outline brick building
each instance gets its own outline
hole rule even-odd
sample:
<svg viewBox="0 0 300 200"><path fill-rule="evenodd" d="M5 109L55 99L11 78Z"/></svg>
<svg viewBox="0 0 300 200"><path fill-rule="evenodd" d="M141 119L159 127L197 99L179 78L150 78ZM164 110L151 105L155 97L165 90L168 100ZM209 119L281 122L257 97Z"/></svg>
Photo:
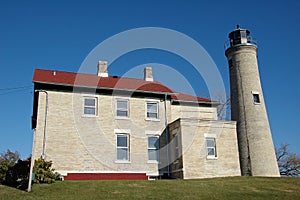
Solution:
<svg viewBox="0 0 300 200"><path fill-rule="evenodd" d="M129 78L110 76L107 71L107 62L99 61L97 74L84 74L47 70L35 69L33 80L35 90L32 123L32 127L35 131L33 143L33 159L43 156L47 160L51 160L56 171L62 174L65 180L128 179L150 179L164 177L186 179L231 176L237 176L241 174L240 169L236 128L236 121L222 121L217 119L217 107L219 103L207 99L176 92L153 79L151 67L145 67L144 80Z"/></svg>

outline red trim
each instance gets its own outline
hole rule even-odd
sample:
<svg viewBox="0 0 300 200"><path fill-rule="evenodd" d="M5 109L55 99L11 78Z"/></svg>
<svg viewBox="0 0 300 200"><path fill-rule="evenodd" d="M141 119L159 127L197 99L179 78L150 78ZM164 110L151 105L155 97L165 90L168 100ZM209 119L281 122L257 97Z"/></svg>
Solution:
<svg viewBox="0 0 300 200"><path fill-rule="evenodd" d="M68 173L67 176L64 176L64 180L148 180L146 173Z"/></svg>

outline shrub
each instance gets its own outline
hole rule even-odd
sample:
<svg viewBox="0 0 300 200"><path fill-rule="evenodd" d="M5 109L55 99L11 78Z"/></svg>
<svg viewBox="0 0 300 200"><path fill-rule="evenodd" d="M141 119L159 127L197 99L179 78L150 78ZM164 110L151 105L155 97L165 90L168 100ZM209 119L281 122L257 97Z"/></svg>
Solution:
<svg viewBox="0 0 300 200"><path fill-rule="evenodd" d="M61 180L61 175L58 173L53 171L55 170L51 168L52 164L52 161L45 161L44 159L40 158L37 160L35 160L35 163L33 171L35 175L34 183L52 183L56 181L54 180Z"/></svg>
<svg viewBox="0 0 300 200"><path fill-rule="evenodd" d="M30 167L30 162L31 158L29 158L25 160L18 160L18 162L13 166L9 167L9 168L6 173L6 179L5 184L9 186L24 190L28 188L28 182Z"/></svg>
<svg viewBox="0 0 300 200"><path fill-rule="evenodd" d="M13 152L7 149L7 152L0 155L0 184L3 184L20 189L27 189L28 187L29 176L31 160L31 157L25 160L21 160L18 152ZM53 162L49 161L46 161L40 157L39 159L35 160L33 171L35 177L33 181L35 183L52 183L56 180L61 180L61 175L53 171L55 170L51 168Z"/></svg>

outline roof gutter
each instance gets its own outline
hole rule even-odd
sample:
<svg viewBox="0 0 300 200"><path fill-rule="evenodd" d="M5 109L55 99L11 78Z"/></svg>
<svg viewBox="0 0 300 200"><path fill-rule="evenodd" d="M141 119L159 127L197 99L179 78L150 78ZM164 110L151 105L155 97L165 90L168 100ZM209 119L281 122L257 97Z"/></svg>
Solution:
<svg viewBox="0 0 300 200"><path fill-rule="evenodd" d="M179 93L173 92L156 92L144 90L123 89L118 88L102 87L98 87L86 86L70 84L61 84L45 82L33 81L35 83L39 83L53 85L65 86L76 87L85 88L96 89L113 90L120 91L137 92L137 91L143 93L157 94L162 95L175 95L175 96ZM182 100L172 99L171 102L175 102L192 103L199 104L199 103L203 104L207 104L216 105L217 106L221 104L220 102L214 102L198 101L194 101Z"/></svg>
<svg viewBox="0 0 300 200"><path fill-rule="evenodd" d="M212 101L213 102L201 101L196 101L182 100L173 99L172 101L171 99L171 103L173 102L177 102L181 103L179 102L188 103L203 104L209 104L216 105L217 106L221 104L220 102L216 102Z"/></svg>

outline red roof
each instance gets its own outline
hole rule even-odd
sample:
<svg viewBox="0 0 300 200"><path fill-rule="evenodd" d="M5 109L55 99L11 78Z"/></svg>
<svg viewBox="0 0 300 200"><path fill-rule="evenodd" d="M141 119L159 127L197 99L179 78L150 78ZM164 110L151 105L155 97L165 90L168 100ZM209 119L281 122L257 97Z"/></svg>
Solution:
<svg viewBox="0 0 300 200"><path fill-rule="evenodd" d="M91 74L87 74L57 71L36 69L34 73L33 80L34 83L42 83L58 85L62 85L79 86L86 87L114 89L128 90L137 91L135 90L156 93L172 93L172 99L182 101L212 102L211 100L190 95L175 92L166 86L156 81L151 82L139 79L118 77L100 77L96 75Z"/></svg>
<svg viewBox="0 0 300 200"><path fill-rule="evenodd" d="M191 101L206 102L213 102L212 100L205 98L203 98L199 97L186 94L181 93L177 93L174 95L172 95L172 99L180 101Z"/></svg>

